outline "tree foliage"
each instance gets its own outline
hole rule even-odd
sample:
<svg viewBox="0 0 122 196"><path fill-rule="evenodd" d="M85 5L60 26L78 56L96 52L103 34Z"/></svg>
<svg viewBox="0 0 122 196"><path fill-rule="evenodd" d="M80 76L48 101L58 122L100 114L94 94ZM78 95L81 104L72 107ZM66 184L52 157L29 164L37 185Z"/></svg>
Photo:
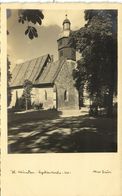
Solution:
<svg viewBox="0 0 122 196"><path fill-rule="evenodd" d="M26 104L26 110L28 110L28 106L31 101L31 94L32 88L33 86L31 81L27 80L25 80L23 86L24 90L23 91L23 96L25 100Z"/></svg>
<svg viewBox="0 0 122 196"><path fill-rule="evenodd" d="M19 15L18 22L22 24L26 24L27 26L26 30L25 31L25 35L29 35L27 36L31 39L39 37L38 36L38 34L37 29L33 26L32 25L32 24L37 25L35 24L41 25L42 23L43 18L44 20L44 16L41 10L19 10L18 15Z"/></svg>
<svg viewBox="0 0 122 196"><path fill-rule="evenodd" d="M77 68L74 72L74 77L76 81L76 85L78 89L85 83L87 86L87 90L91 98L98 106L103 97L104 94L108 94L109 99L108 104L108 114L112 113L113 97L117 92L117 36L117 10L85 10L85 18L86 22L85 26L76 31L71 33L70 41L71 45L82 54L82 58L79 60Z"/></svg>
<svg viewBox="0 0 122 196"><path fill-rule="evenodd" d="M11 64L8 57L7 58L7 104L9 107L11 100L11 91L9 87L10 87L10 83L12 76L10 72L10 66Z"/></svg>

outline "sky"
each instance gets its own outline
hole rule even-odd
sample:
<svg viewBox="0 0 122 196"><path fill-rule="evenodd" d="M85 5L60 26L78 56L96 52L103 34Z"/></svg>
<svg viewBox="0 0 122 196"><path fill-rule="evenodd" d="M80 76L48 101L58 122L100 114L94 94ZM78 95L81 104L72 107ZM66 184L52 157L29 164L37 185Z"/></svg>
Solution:
<svg viewBox="0 0 122 196"><path fill-rule="evenodd" d="M71 24L71 30L76 30L85 25L84 16L84 10L69 10L65 9L67 10L43 10L44 18L41 26L39 25L34 26L37 28L38 32L38 38L31 40L24 34L26 27L27 26L19 23L18 22L18 10L9 10L8 12L7 25L7 30L9 31L9 35L7 37L7 53L11 62L11 69L13 69L15 65L16 64L21 63L27 60L35 58L49 53L50 54L54 56L54 60L58 60L58 51L57 42L58 36L62 30L62 24L66 14L68 15L68 19L70 20Z"/></svg>

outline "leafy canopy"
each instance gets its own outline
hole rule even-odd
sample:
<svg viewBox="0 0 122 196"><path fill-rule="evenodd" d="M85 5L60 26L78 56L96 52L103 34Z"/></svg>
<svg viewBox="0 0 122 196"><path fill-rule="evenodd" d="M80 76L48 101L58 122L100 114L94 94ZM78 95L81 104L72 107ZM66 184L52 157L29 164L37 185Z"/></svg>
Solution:
<svg viewBox="0 0 122 196"><path fill-rule="evenodd" d="M89 95L92 104L95 108L95 112L97 113L98 106L102 105L104 102L106 96L107 98L106 107L108 116L112 116L113 110L113 98L116 93L117 95L117 10L85 10L85 18L86 22L85 26L76 31L71 33L70 38L70 42L71 46L81 53L81 58L78 62L77 69L74 70L74 77L76 85L79 91L85 87Z"/></svg>
<svg viewBox="0 0 122 196"><path fill-rule="evenodd" d="M41 25L42 23L43 18L44 20L44 16L41 10L19 10L18 15L19 15L18 22L22 24L25 24L26 22L27 28L25 31L25 35L29 35L27 36L31 39L36 38L38 37L38 33L36 28L30 24L33 23L35 26L36 24Z"/></svg>
<svg viewBox="0 0 122 196"><path fill-rule="evenodd" d="M78 50L81 54L81 59L78 63L77 69L74 72L74 76L76 81L76 85L78 88L83 84L81 83L87 82L87 88L90 94L92 95L96 93L102 94L103 90L104 90L109 92L111 87L115 93L116 89L116 84L117 62L117 11L115 10L86 10L85 13L85 18L86 22L85 26L79 29L78 31L72 32L70 40L71 45Z"/></svg>
<svg viewBox="0 0 122 196"><path fill-rule="evenodd" d="M25 99L29 99L31 97L31 93L33 85L31 81L27 80L25 80L23 85L24 91L23 89L23 94L25 98Z"/></svg>

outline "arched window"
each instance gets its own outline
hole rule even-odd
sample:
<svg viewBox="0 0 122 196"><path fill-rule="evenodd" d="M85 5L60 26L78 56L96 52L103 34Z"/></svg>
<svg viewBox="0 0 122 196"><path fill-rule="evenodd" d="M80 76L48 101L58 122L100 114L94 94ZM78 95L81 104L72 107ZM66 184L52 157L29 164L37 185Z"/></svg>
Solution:
<svg viewBox="0 0 122 196"><path fill-rule="evenodd" d="M47 100L47 91L45 89L45 100Z"/></svg>
<svg viewBox="0 0 122 196"><path fill-rule="evenodd" d="M64 92L64 101L68 101L68 91L66 89Z"/></svg>

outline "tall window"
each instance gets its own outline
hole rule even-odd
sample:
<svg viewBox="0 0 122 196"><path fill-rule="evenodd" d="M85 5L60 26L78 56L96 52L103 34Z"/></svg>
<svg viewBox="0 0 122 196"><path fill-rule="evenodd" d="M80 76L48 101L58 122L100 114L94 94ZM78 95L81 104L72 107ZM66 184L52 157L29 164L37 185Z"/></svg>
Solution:
<svg viewBox="0 0 122 196"><path fill-rule="evenodd" d="M47 100L47 91L45 89L45 100Z"/></svg>
<svg viewBox="0 0 122 196"><path fill-rule="evenodd" d="M68 91L66 89L64 92L64 101L68 101Z"/></svg>

